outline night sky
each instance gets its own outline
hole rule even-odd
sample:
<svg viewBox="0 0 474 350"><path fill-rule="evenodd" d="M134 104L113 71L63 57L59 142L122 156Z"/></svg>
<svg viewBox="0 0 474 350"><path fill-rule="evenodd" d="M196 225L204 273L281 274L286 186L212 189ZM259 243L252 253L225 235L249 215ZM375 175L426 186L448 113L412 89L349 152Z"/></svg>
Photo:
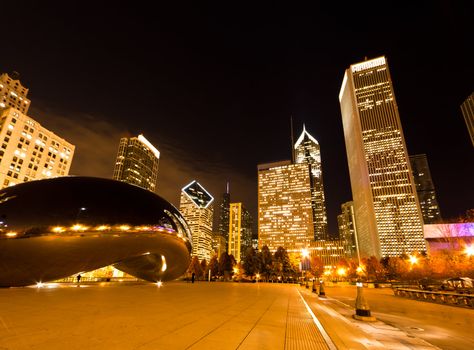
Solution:
<svg viewBox="0 0 474 350"><path fill-rule="evenodd" d="M11 2L2 5L3 38L0 53L0 72L19 71L21 82L28 88L32 106L28 114L47 128L77 146L70 174L111 178L120 137L142 134L161 151L157 193L178 206L181 188L196 178L215 198L218 205L226 182L231 181L231 201L242 201L257 220L257 164L291 158L290 119L292 115L296 139L305 123L307 129L320 143L330 233L337 233L337 217L341 203L352 200L338 95L345 69L351 64L384 55L388 61L409 154L427 154L443 217L453 218L474 207L474 152L459 105L474 91L472 21L473 1L428 1L402 7L395 2L369 2L340 6L314 3L311 7L287 3L282 6L257 2L176 2L175 6L150 5L162 2L85 2Z"/></svg>

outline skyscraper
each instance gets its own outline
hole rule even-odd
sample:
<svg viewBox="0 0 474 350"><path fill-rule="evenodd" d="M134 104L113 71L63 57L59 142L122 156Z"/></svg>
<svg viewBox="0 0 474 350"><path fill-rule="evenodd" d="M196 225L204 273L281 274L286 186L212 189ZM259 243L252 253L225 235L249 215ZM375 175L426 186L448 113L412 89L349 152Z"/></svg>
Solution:
<svg viewBox="0 0 474 350"><path fill-rule="evenodd" d="M209 263L212 253L212 238L213 210L212 204L214 199L195 179L194 181L182 188L180 202L180 212L186 220L192 232L192 240L193 246L192 255L197 256L199 260L206 259Z"/></svg>
<svg viewBox="0 0 474 350"><path fill-rule="evenodd" d="M423 223L399 115L392 83L386 59L384 56L351 65L345 72L339 96L353 198L355 215L361 256L396 256L426 251L426 247L423 232Z"/></svg>
<svg viewBox="0 0 474 350"><path fill-rule="evenodd" d="M309 166L307 163L291 164L291 160L273 163L258 165L258 242L260 248L266 245L274 253L280 245L290 253L301 253L302 249L307 248L314 237L313 212L311 202L311 190Z"/></svg>
<svg viewBox="0 0 474 350"><path fill-rule="evenodd" d="M313 213L314 237L315 240L324 240L328 238L327 231L327 217L326 213L324 189L321 162L320 147L318 141L307 132L303 124L303 130L300 136L294 145L295 159L295 163L305 163L309 165L311 190L311 201Z"/></svg>
<svg viewBox="0 0 474 350"><path fill-rule="evenodd" d="M26 114L30 105L30 101L27 97L28 89L21 84L18 72L10 75L4 73L0 75L0 188L2 188L24 182L41 179L68 175L73 157L75 146L44 127L38 122Z"/></svg>
<svg viewBox="0 0 474 350"><path fill-rule="evenodd" d="M341 204L341 213L337 216L339 235L340 239L343 243L345 251L347 257L352 258L359 258L356 230L355 218L354 211L353 202L352 201Z"/></svg>
<svg viewBox="0 0 474 350"><path fill-rule="evenodd" d="M22 113L14 107L0 109L0 188L2 188L24 182L41 179L68 175L75 150L75 146L45 128L39 123L30 117Z"/></svg>
<svg viewBox="0 0 474 350"><path fill-rule="evenodd" d="M142 134L137 137L127 138L121 138L113 174L113 179L139 186L155 193L157 182L160 153Z"/></svg>
<svg viewBox="0 0 474 350"><path fill-rule="evenodd" d="M416 155L409 156L418 197L419 202L424 224L430 224L439 223L441 219L440 209L437 201L435 189L432 179L427 157L426 154L420 154Z"/></svg>
<svg viewBox="0 0 474 350"><path fill-rule="evenodd" d="M252 241L251 218L250 214L242 204L243 203L230 203L229 228L229 234L228 253L234 256L237 262L238 262L245 258L246 250L252 246Z"/></svg>
<svg viewBox="0 0 474 350"><path fill-rule="evenodd" d="M18 110L25 115L29 112L28 111L30 104L30 100L27 98L28 90L27 88L23 86L19 80L19 74L16 72L14 72L10 75L4 73L0 75L0 108L5 108L12 107Z"/></svg>
<svg viewBox="0 0 474 350"><path fill-rule="evenodd" d="M473 145L474 147L474 91L462 104L461 106L461 110L464 117L467 128Z"/></svg>
<svg viewBox="0 0 474 350"><path fill-rule="evenodd" d="M218 230L221 235L225 238L227 243L229 236L229 221L230 199L230 193L229 182L227 182L226 188L226 192L223 193L219 209L220 209L219 217Z"/></svg>

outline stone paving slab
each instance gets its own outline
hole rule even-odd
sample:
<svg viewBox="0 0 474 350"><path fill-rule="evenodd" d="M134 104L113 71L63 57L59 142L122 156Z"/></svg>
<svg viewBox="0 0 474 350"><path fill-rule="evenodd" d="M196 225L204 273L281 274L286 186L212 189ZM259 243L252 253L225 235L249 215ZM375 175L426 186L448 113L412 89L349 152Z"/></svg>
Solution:
<svg viewBox="0 0 474 350"><path fill-rule="evenodd" d="M160 288L152 284L122 285L112 283L100 285L85 285L57 288L20 288L0 289L0 350L47 349L172 349L273 349L329 349L307 310L296 286L279 284L199 283L171 282Z"/></svg>

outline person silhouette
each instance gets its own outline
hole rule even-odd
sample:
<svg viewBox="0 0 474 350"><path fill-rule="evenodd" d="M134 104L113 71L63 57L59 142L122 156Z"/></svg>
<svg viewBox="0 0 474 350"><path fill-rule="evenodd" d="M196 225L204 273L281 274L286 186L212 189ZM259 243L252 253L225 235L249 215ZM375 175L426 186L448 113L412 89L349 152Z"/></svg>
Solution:
<svg viewBox="0 0 474 350"><path fill-rule="evenodd" d="M195 274L193 271L192 276L191 280L193 284L195 280Z"/></svg>
<svg viewBox="0 0 474 350"><path fill-rule="evenodd" d="M77 278L77 283L80 283L81 275L82 274L78 274L76 278Z"/></svg>

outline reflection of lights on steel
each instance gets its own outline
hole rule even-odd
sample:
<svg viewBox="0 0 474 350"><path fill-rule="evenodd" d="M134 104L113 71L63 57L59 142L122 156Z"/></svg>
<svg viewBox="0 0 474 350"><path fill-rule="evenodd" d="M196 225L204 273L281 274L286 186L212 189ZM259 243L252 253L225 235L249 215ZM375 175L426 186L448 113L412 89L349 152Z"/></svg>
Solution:
<svg viewBox="0 0 474 350"><path fill-rule="evenodd" d="M77 225L74 225L70 228L74 231L83 231L87 229L87 227L79 224L75 224Z"/></svg>
<svg viewBox="0 0 474 350"><path fill-rule="evenodd" d="M130 230L130 226L126 225L123 225L119 226L119 229L123 231L125 231Z"/></svg>
<svg viewBox="0 0 474 350"><path fill-rule="evenodd" d="M65 228L60 226L56 226L58 227L54 227L52 230L53 232L60 233L65 231Z"/></svg>
<svg viewBox="0 0 474 350"><path fill-rule="evenodd" d="M165 256L161 255L162 262L162 266L161 271L162 272L166 271L167 267L166 259Z"/></svg>
<svg viewBox="0 0 474 350"><path fill-rule="evenodd" d="M135 228L136 230L141 231L148 231L152 229L148 226L139 226Z"/></svg>
<svg viewBox="0 0 474 350"><path fill-rule="evenodd" d="M45 285L41 282L38 282L36 285L37 288L41 288Z"/></svg>
<svg viewBox="0 0 474 350"><path fill-rule="evenodd" d="M156 284L159 288L160 287L163 285L163 282L161 281L157 281Z"/></svg>
<svg viewBox="0 0 474 350"><path fill-rule="evenodd" d="M99 226L94 230L99 231L109 230L110 228L109 226L105 225L101 225Z"/></svg>
<svg viewBox="0 0 474 350"><path fill-rule="evenodd" d="M6 233L6 236L9 237L15 237L17 236L17 232L14 232L13 231Z"/></svg>
<svg viewBox="0 0 474 350"><path fill-rule="evenodd" d="M471 246L466 246L465 251L464 251L466 255L470 257L470 256L474 256L474 245L469 245Z"/></svg>

